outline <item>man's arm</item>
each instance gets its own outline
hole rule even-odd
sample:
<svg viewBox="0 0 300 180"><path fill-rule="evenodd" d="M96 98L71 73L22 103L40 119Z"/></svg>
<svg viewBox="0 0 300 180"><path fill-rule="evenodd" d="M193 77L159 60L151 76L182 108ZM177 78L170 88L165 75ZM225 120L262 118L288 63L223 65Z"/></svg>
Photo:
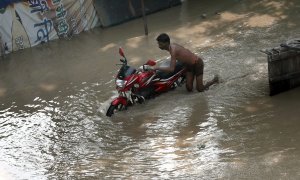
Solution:
<svg viewBox="0 0 300 180"><path fill-rule="evenodd" d="M157 67L153 69L158 70L159 70L167 72L173 72L175 70L176 60L177 59L172 60L171 58L170 66L168 67Z"/></svg>
<svg viewBox="0 0 300 180"><path fill-rule="evenodd" d="M174 53L171 53L171 59L169 67L157 67L153 69L158 70L159 70L167 72L174 72L176 64L176 58Z"/></svg>

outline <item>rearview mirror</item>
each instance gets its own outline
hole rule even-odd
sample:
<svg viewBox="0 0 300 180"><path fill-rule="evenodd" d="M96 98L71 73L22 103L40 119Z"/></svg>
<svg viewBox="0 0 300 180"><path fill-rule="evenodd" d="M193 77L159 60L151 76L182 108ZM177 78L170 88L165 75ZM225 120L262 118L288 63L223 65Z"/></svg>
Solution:
<svg viewBox="0 0 300 180"><path fill-rule="evenodd" d="M119 51L120 56L121 56L125 58L124 52L122 48L120 46Z"/></svg>
<svg viewBox="0 0 300 180"><path fill-rule="evenodd" d="M156 65L156 62L153 60L149 59L146 63L145 65L154 66Z"/></svg>

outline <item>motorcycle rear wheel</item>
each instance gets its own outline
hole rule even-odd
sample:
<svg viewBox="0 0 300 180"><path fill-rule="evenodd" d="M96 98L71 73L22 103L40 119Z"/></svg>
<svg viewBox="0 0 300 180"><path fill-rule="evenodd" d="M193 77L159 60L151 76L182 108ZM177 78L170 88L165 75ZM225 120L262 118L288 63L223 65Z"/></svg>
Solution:
<svg viewBox="0 0 300 180"><path fill-rule="evenodd" d="M180 86L184 84L185 84L186 80L186 76L184 75L183 75L179 78L179 82Z"/></svg>

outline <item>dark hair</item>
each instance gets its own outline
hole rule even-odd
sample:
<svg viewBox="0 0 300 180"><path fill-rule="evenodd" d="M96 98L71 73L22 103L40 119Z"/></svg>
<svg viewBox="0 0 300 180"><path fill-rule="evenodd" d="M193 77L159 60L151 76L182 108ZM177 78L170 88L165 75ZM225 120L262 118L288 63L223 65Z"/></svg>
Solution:
<svg viewBox="0 0 300 180"><path fill-rule="evenodd" d="M169 43L170 43L170 39L168 35L165 33L163 33L159 35L156 39L158 42Z"/></svg>

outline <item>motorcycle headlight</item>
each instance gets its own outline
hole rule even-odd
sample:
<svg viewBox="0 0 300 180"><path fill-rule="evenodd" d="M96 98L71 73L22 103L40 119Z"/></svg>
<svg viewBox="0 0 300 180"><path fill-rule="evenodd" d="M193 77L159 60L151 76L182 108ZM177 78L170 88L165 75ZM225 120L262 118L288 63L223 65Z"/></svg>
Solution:
<svg viewBox="0 0 300 180"><path fill-rule="evenodd" d="M117 78L116 83L117 87L122 88L124 87L127 81L118 79Z"/></svg>

